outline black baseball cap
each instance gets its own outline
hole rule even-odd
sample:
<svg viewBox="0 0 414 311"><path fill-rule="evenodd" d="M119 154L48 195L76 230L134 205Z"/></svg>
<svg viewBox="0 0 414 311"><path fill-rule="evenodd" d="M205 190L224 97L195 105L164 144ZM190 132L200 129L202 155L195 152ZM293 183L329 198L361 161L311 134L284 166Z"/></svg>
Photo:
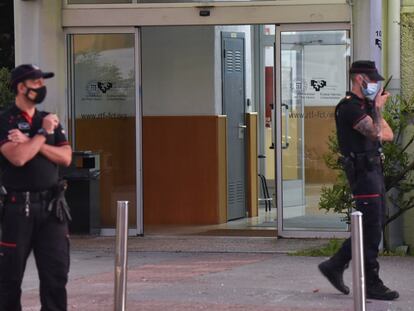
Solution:
<svg viewBox="0 0 414 311"><path fill-rule="evenodd" d="M374 61L364 60L359 60L361 61L356 61L352 63L350 70L351 75L352 74L357 73L361 73L365 74L373 81L382 81L385 79L379 74Z"/></svg>
<svg viewBox="0 0 414 311"><path fill-rule="evenodd" d="M23 64L18 66L11 71L11 75L10 86L12 89L16 87L18 83L31 79L45 78L46 79L51 78L55 75L54 74L53 72L43 72L40 68L35 65L31 64Z"/></svg>

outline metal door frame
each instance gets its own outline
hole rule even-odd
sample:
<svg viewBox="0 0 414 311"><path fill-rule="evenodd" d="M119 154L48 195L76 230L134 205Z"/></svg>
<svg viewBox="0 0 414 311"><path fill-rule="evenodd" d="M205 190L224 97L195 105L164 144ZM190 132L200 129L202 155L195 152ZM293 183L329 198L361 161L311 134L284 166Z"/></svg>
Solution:
<svg viewBox="0 0 414 311"><path fill-rule="evenodd" d="M265 155L267 147L265 141L265 115L266 111L265 94L265 47L273 47L275 52L275 35L267 35L263 33L265 25L275 25L273 24L261 24L259 25L255 25L257 28L254 33L254 45L255 52L254 57L255 67L255 96L256 110L258 113L258 155L262 154ZM258 172L261 174L266 175L266 159L258 159ZM275 117L274 113L275 109L275 104L272 113L272 130L275 125ZM273 144L275 139L274 135L274 131L272 131L272 142ZM274 70L276 68L274 63Z"/></svg>
<svg viewBox="0 0 414 311"><path fill-rule="evenodd" d="M64 28L66 61L65 72L65 76L67 80L67 87L66 106L68 110L68 115L72 120L70 125L73 148L76 140L74 127L73 108L74 93L73 84L73 65L71 52L72 47L69 41L69 36L79 34L135 34L135 110L136 160L136 228L129 228L128 235L143 235L143 193L142 182L143 178L142 173L142 125L141 74L141 36L139 27L70 27L72 28ZM111 236L115 235L115 228L100 228L100 234Z"/></svg>
<svg viewBox="0 0 414 311"><path fill-rule="evenodd" d="M275 59L274 63L276 68L275 73L275 80L276 114L276 119L275 134L276 148L275 161L276 159L275 167L276 171L275 173L277 217L278 236L284 237L303 238L345 238L350 236L349 229L348 227L348 231L323 231L301 230L284 230L283 223L283 192L282 185L283 181L282 160L282 132L281 93L282 89L281 82L281 32L292 31L313 31L336 30L348 30L352 38L351 27L350 23L329 23L325 24L315 23L311 24L285 24L276 26L276 36L275 40L276 44ZM351 60L352 58L352 51L351 53Z"/></svg>

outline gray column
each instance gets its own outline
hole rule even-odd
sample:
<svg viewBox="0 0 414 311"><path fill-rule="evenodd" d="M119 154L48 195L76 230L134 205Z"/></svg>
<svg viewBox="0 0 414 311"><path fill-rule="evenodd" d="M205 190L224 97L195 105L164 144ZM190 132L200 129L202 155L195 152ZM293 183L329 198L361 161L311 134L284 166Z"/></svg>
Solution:
<svg viewBox="0 0 414 311"><path fill-rule="evenodd" d="M381 64L383 43L382 32L382 0L352 0L353 6L352 10L353 16L353 56L354 60L374 60L374 61L381 72Z"/></svg>
<svg viewBox="0 0 414 311"><path fill-rule="evenodd" d="M55 77L47 81L48 93L45 103L39 108L57 113L64 123L67 120L65 98L65 40L63 31L61 25L61 10L62 0L44 0L28 1L14 0L15 34L15 61L17 65L24 63L29 63L36 64L44 70L55 72Z"/></svg>

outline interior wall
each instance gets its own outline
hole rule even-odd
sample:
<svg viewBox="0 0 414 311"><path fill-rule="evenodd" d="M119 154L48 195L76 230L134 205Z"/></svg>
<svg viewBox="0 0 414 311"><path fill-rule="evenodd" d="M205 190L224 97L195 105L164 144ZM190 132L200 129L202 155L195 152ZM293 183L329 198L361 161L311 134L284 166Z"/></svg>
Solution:
<svg viewBox="0 0 414 311"><path fill-rule="evenodd" d="M203 225L224 223L227 219L227 203L226 136L226 118L218 116L145 116L143 120L143 157L144 221L145 225Z"/></svg>
<svg viewBox="0 0 414 311"><path fill-rule="evenodd" d="M143 116L215 115L221 113L216 108L214 104L214 26L186 26L184 27L142 27L142 66Z"/></svg>
<svg viewBox="0 0 414 311"><path fill-rule="evenodd" d="M184 27L146 27L142 29L142 85L143 107L143 159L144 221L145 225L186 224L218 224L226 221L227 192L226 169L226 119L218 116L221 111L215 106L215 67L214 38L215 34L213 26L186 26Z"/></svg>

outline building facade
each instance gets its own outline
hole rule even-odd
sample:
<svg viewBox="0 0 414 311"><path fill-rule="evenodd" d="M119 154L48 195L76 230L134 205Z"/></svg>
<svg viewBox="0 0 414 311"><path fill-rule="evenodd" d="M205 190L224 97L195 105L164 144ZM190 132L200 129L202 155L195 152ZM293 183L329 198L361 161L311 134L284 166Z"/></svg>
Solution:
<svg viewBox="0 0 414 311"><path fill-rule="evenodd" d="M392 91L400 92L400 53L399 26L400 10L410 10L393 0L320 0L238 1L185 1L37 0L26 1L15 0L16 64L29 62L56 73L56 77L48 83L49 93L44 109L56 111L65 124L75 151L91 151L99 155L99 205L95 223L101 233L113 233L116 200L129 200L131 205L130 224L132 234L145 234L150 227L177 225L186 226L201 226L240 223L256 228L275 229L274 235L289 237L341 237L349 235L348 228L338 215L325 214L317 208L322 187L332 184L336 176L324 165L323 156L327 151L327 141L334 128L333 109L348 88L348 68L353 59L374 59L385 75L393 74ZM259 173L267 182L269 197L265 193ZM270 211L264 202L273 203Z"/></svg>

